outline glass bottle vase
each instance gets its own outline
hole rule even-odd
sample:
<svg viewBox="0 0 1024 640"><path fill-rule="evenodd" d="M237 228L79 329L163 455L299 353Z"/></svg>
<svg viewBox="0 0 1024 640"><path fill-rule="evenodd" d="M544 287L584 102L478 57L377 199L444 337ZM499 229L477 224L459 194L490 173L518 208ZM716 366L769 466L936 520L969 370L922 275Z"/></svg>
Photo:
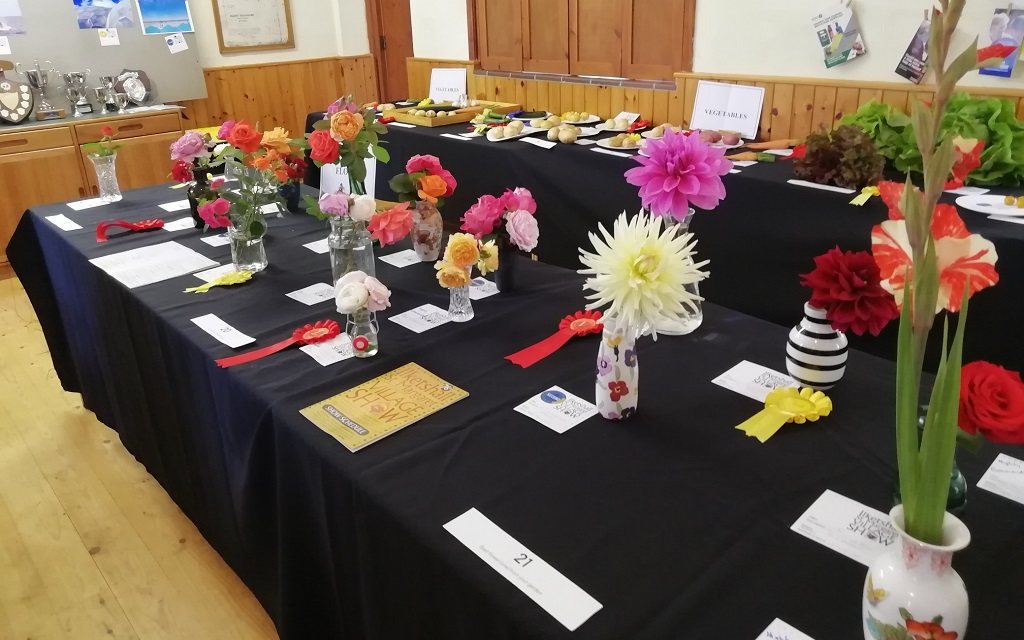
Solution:
<svg viewBox="0 0 1024 640"><path fill-rule="evenodd" d="M412 241L414 249L422 262L433 262L439 258L443 233L443 221L439 211L435 205L426 201L418 201L412 215L413 220Z"/></svg>
<svg viewBox="0 0 1024 640"><path fill-rule="evenodd" d="M206 172L193 167L193 181L188 188L187 193L187 198L189 202L191 216L194 222L195 228L201 230L207 225L200 215L198 210L200 206L217 198L217 193L210 186Z"/></svg>
<svg viewBox="0 0 1024 640"><path fill-rule="evenodd" d="M228 234L232 260L237 271L247 271L255 273L262 271L268 266L268 260L264 245L264 239L266 232L265 224L261 226L262 232L253 235L250 228L238 228L232 224L228 230Z"/></svg>
<svg viewBox="0 0 1024 640"><path fill-rule="evenodd" d="M638 386L639 374L637 350L637 338L640 332L634 327L620 325L613 319L606 317L602 336L597 357L596 402L600 415L609 420L625 420L634 416L638 406Z"/></svg>
<svg viewBox="0 0 1024 640"><path fill-rule="evenodd" d="M659 335L677 336L688 335L700 327L703 321L702 298L700 297L699 286L697 282L683 284L686 292L696 299L692 300L693 308L688 308L688 313L682 320L661 323L656 327ZM695 212L691 207L682 221L666 216L664 221L668 224L668 228L673 230L676 236L689 233L689 228ZM691 263L694 258L690 257Z"/></svg>
<svg viewBox="0 0 1024 640"><path fill-rule="evenodd" d="M367 358L375 356L379 349L379 337L377 324L373 319L373 315L365 308L348 315L346 332L351 341L354 355L358 358Z"/></svg>
<svg viewBox="0 0 1024 640"><path fill-rule="evenodd" d="M328 245L331 263L333 284L335 284L346 274L353 271L361 271L370 276L375 276L375 259L373 249L373 242L364 222L357 222L346 216L330 218L331 229L328 238Z"/></svg>
<svg viewBox="0 0 1024 640"><path fill-rule="evenodd" d="M472 320L475 315L472 305L470 294L471 285L467 285L460 287L455 287L450 289L450 300L449 313L450 319L454 322L466 322ZM467 271L467 281L471 280L471 274Z"/></svg>
<svg viewBox="0 0 1024 640"><path fill-rule="evenodd" d="M99 198L104 202L111 203L121 201L122 195L118 183L116 171L117 152L107 155L89 154L88 156L94 167L97 179L97 183L99 192Z"/></svg>

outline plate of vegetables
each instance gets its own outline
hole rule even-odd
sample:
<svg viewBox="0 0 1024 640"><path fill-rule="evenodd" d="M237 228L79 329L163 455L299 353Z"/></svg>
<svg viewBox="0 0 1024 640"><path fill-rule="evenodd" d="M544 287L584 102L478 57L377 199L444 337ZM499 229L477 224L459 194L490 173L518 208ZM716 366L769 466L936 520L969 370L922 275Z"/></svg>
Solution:
<svg viewBox="0 0 1024 640"><path fill-rule="evenodd" d="M500 142L522 138L536 133L542 130L527 126L520 120L513 120L506 125L490 127L487 131L486 136L489 142Z"/></svg>
<svg viewBox="0 0 1024 640"><path fill-rule="evenodd" d="M561 121L565 124L584 125L598 123L602 121L601 117L585 112L569 111L562 114Z"/></svg>
<svg viewBox="0 0 1024 640"><path fill-rule="evenodd" d="M965 195L957 198L956 205L968 210L985 214L1012 217L1024 217L1024 196L1004 195Z"/></svg>
<svg viewBox="0 0 1024 640"><path fill-rule="evenodd" d="M641 138L640 134L632 133L621 133L611 138L596 141L597 146L607 149L619 151L638 151L643 145L645 141Z"/></svg>
<svg viewBox="0 0 1024 640"><path fill-rule="evenodd" d="M520 112L509 114L509 118L513 120L517 120L525 122L529 122L535 119L546 119L554 115L552 113L545 111L520 111Z"/></svg>

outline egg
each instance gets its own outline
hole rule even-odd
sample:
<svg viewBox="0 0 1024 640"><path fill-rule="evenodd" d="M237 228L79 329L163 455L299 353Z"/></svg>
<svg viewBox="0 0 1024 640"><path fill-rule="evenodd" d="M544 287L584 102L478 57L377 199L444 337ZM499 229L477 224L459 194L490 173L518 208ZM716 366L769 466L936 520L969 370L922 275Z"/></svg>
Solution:
<svg viewBox="0 0 1024 640"><path fill-rule="evenodd" d="M559 142L566 144L571 144L576 142L577 138L577 129L574 127L564 127L560 129L557 137Z"/></svg>

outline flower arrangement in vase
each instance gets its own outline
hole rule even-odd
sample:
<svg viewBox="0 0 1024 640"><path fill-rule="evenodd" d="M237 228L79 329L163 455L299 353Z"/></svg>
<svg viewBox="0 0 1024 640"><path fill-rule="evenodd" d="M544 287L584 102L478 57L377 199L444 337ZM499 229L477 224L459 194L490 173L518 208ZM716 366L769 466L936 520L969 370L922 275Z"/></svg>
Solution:
<svg viewBox="0 0 1024 640"><path fill-rule="evenodd" d="M500 267L495 273L495 282L499 290L503 292L514 290L516 283L516 265L519 251L532 252L539 242L539 227L535 217L537 205L530 190L517 186L498 197L483 195L462 217L462 230L486 241L495 240L499 253Z"/></svg>
<svg viewBox="0 0 1024 640"><path fill-rule="evenodd" d="M212 186L209 177L209 172L212 168L223 166L225 160L223 156L216 153L216 148L221 142L214 140L210 134L189 130L170 146L170 157L172 161L171 178L180 183L190 183L187 193L193 220L197 229L203 229L205 222L199 214L199 207L217 198L216 188ZM233 126L234 122L226 123Z"/></svg>
<svg viewBox="0 0 1024 640"><path fill-rule="evenodd" d="M421 261L433 261L439 258L443 229L443 222L439 209L444 206L446 198L454 194L458 184L452 173L443 168L438 158L431 155L415 155L406 164L406 172L395 175L389 182L389 186L396 195L399 202L414 203L413 216L414 225L413 246Z"/></svg>
<svg viewBox="0 0 1024 640"><path fill-rule="evenodd" d="M331 164L338 164L347 170L349 181L349 192L355 195L366 194L365 182L367 174L365 160L372 158L384 163L389 162L390 156L379 137L387 133L387 127L378 121L374 108L361 109L348 95L337 100L327 108L324 119L314 123L314 130L300 146L310 150L310 158L318 168Z"/></svg>
<svg viewBox="0 0 1024 640"><path fill-rule="evenodd" d="M346 331L351 341L354 354L357 358L367 358L376 355L379 349L379 339L377 323L373 319L373 313L387 309L390 305L391 291L374 277L360 271L352 271L345 275L335 284L337 312L348 315Z"/></svg>
<svg viewBox="0 0 1024 640"><path fill-rule="evenodd" d="M596 387L597 405L602 416L610 420L624 420L636 415L639 377L637 343L640 336L650 331L656 341L660 325L680 321L693 311L698 299L688 287L708 277L708 272L701 270L709 261L694 261L696 240L692 233L677 233L673 228L662 228L663 218L642 211L629 220L624 211L616 220L610 233L600 225L600 235L589 233L593 251L581 250L580 257L586 268L579 272L587 277L583 289L589 290L587 310L603 308L604 331L598 354Z"/></svg>
<svg viewBox="0 0 1024 640"><path fill-rule="evenodd" d="M467 322L473 318L474 314L469 293L472 277L472 268L477 267L483 276L498 269L499 263L498 251L494 241L484 242L467 233L457 233L450 236L442 259L435 264L436 276L440 285L450 291L450 299L449 316L453 322Z"/></svg>
<svg viewBox="0 0 1024 640"><path fill-rule="evenodd" d="M116 171L117 152L121 145L115 144L114 140L116 133L113 127L109 125L103 125L100 130L102 138L97 142L82 145L94 167L97 178L97 185L99 192L99 198L105 202L115 202L120 201L122 197L118 183Z"/></svg>

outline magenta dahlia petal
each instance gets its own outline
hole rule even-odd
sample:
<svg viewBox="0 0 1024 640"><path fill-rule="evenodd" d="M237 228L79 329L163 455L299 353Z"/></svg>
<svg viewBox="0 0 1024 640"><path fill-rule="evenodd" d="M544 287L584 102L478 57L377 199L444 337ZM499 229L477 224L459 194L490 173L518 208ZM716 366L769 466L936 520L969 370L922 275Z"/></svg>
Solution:
<svg viewBox="0 0 1024 640"><path fill-rule="evenodd" d="M725 150L700 141L699 137L668 131L661 140L649 140L645 147L646 157L637 157L637 165L624 172L627 182L637 187L644 207L659 215L669 215L683 218L691 205L707 209L715 208L725 196L725 188L720 177L730 171L733 164L724 158Z"/></svg>

